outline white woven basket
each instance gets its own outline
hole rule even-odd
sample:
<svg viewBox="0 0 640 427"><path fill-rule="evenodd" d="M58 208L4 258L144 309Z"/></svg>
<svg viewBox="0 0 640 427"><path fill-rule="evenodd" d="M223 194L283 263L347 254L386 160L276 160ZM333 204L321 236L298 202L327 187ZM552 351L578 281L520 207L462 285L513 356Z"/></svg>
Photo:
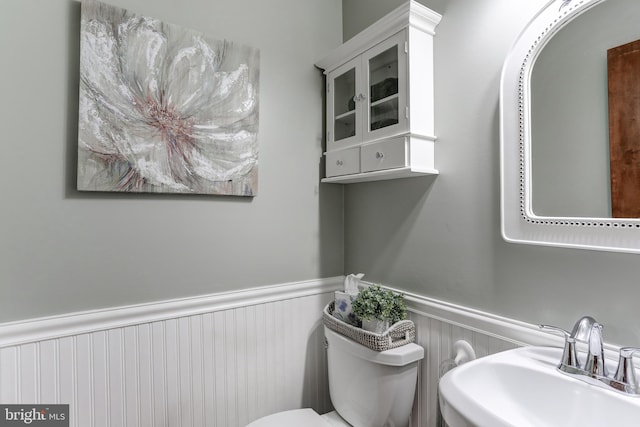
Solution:
<svg viewBox="0 0 640 427"><path fill-rule="evenodd" d="M390 326L387 330L380 334L370 332L348 324L334 317L332 313L335 307L335 302L331 301L323 311L323 324L334 331L351 339L367 347L376 351L383 351L399 347L415 341L415 324L410 320L402 320Z"/></svg>

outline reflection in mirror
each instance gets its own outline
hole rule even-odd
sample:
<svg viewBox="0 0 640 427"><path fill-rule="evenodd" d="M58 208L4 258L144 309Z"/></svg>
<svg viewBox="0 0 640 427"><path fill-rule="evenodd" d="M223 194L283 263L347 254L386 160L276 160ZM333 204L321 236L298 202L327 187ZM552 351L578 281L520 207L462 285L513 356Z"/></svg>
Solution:
<svg viewBox="0 0 640 427"><path fill-rule="evenodd" d="M595 6L570 22L552 37L536 59L531 76L531 209L536 216L603 218L611 217L611 183L610 179L607 50L640 39L640 0L608 0Z"/></svg>
<svg viewBox="0 0 640 427"><path fill-rule="evenodd" d="M640 12L640 0L551 0L522 31L505 60L501 82L500 110L501 122L501 232L507 242L621 252L640 253L640 216L611 218L611 182L617 182L615 173L610 175L609 157L609 133L612 128L612 147L617 144L621 121L612 120L609 126L607 78L612 74L607 72L607 50L640 39L640 27L637 23ZM629 88L640 87L639 73L626 73L639 80ZM638 121L639 113L630 119ZM627 111L616 107L611 111ZM612 105L621 105L618 99Z"/></svg>

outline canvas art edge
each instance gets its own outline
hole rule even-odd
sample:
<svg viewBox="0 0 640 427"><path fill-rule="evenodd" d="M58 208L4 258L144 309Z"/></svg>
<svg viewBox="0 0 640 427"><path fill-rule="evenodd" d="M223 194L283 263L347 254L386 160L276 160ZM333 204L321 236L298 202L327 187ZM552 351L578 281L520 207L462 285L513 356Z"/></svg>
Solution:
<svg viewBox="0 0 640 427"><path fill-rule="evenodd" d="M81 31L78 132L77 190L94 192L151 193L256 196L258 187L258 154L260 53L258 49L214 37L202 32L181 27L94 0L83 0L81 7Z"/></svg>

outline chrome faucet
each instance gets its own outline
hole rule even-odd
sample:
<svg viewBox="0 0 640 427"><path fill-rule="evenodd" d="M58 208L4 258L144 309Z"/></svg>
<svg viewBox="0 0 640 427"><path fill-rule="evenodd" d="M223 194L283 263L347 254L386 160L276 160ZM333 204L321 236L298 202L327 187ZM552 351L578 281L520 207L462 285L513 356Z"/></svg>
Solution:
<svg viewBox="0 0 640 427"><path fill-rule="evenodd" d="M562 333L565 337L564 349L561 361L557 367L559 371L592 384L615 390L629 395L640 396L640 386L637 382L633 362L633 355L640 352L640 348L630 347L624 347L620 349L620 355L616 372L612 377L608 375L604 355L602 332L603 326L590 316L584 316L575 323L572 333L551 325L538 325L542 329ZM578 357L575 345L576 341L586 343L588 349L585 361L581 364Z"/></svg>

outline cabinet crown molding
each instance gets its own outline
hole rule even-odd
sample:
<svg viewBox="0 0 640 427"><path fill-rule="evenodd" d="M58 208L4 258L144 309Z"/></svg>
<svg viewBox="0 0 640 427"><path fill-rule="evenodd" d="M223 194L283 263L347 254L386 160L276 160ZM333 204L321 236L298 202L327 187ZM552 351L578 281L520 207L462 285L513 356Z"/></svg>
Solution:
<svg viewBox="0 0 640 427"><path fill-rule="evenodd" d="M404 28L413 27L431 35L435 35L435 29L441 20L442 16L414 0L409 0L347 41L315 64L319 68L325 70L325 74L339 66L347 60L356 56L365 49L382 41Z"/></svg>

